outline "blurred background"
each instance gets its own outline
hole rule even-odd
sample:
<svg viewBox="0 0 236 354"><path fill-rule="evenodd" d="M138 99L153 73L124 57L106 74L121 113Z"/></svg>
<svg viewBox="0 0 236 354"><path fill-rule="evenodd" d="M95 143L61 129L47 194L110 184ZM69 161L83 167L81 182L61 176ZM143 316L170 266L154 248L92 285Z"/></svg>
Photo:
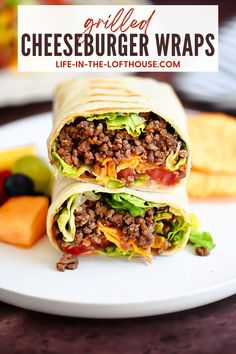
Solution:
<svg viewBox="0 0 236 354"><path fill-rule="evenodd" d="M52 94L54 86L58 81L80 75L76 73L64 73L60 74L56 73L38 73L26 74L17 72L17 4L28 4L32 5L37 4L51 5L66 4L94 4L99 5L108 3L108 1L98 1L92 0L88 1L52 0L30 1L0 0L0 124L14 120L34 114L51 110L52 104ZM236 60L236 1L212 1L208 0L207 5L219 5L220 36L219 55L219 73L170 73L172 72L158 73L155 72L149 73L140 72L135 74L141 76L147 76L171 83L175 88L185 106L193 109L209 111L220 111L228 113L236 116L236 68L235 64ZM124 1L109 1L109 4L144 4L167 5L206 5L206 1L156 1L134 0Z"/></svg>

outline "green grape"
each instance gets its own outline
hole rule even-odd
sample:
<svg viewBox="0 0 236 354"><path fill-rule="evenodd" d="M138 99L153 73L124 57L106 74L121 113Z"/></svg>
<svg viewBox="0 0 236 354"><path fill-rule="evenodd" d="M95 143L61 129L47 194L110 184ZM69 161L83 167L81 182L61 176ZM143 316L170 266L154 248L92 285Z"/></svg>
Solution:
<svg viewBox="0 0 236 354"><path fill-rule="evenodd" d="M24 156L16 161L16 162L12 169L14 173L20 173L25 175L29 177L33 180L35 187L35 192L41 192L47 195L51 194L52 183L53 179L51 171L46 163L42 159L37 156Z"/></svg>

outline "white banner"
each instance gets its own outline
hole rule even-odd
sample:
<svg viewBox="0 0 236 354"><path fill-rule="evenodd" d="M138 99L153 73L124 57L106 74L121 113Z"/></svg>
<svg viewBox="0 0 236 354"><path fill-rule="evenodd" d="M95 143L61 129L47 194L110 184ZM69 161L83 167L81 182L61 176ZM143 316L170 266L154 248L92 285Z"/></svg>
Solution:
<svg viewBox="0 0 236 354"><path fill-rule="evenodd" d="M120 6L101 5L93 6L44 6L40 5L30 6L18 6L18 70L22 72L61 72L78 71L82 72L135 71L218 71L218 6Z"/></svg>

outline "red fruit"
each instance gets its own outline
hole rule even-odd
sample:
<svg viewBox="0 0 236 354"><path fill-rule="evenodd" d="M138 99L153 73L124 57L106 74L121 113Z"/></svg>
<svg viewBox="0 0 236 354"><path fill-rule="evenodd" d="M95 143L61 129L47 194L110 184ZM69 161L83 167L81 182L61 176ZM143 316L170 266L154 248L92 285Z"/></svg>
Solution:
<svg viewBox="0 0 236 354"><path fill-rule="evenodd" d="M4 203L8 198L8 197L5 191L3 186L6 179L8 177L12 174L10 170L2 170L4 171L0 171L0 205Z"/></svg>

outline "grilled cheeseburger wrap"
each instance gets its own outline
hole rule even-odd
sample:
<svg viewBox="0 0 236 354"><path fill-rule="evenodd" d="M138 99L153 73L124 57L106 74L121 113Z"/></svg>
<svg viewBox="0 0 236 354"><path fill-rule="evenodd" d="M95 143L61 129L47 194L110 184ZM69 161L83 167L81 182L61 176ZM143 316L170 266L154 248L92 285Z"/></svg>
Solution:
<svg viewBox="0 0 236 354"><path fill-rule="evenodd" d="M171 254L184 247L188 240L190 229L190 221L186 209L186 196L183 188L176 190L174 194L170 192L150 193L127 188L111 189L94 184L84 183L78 183L77 181L59 176L55 184L53 200L48 213L47 224L47 231L52 245L61 250L64 254L58 265L59 270L77 268L77 254L100 253L111 256L142 256L150 261L153 255L164 255Z"/></svg>
<svg viewBox="0 0 236 354"><path fill-rule="evenodd" d="M48 141L48 149L50 161L56 168L62 174L80 181L96 183L111 188L117 188L127 186L142 190L149 190L171 189L181 183L189 173L190 167L190 151L186 129L185 115L183 109L174 92L169 85L149 79L119 77L115 79L101 78L82 79L64 82L58 86L55 93L54 116L54 126Z"/></svg>

